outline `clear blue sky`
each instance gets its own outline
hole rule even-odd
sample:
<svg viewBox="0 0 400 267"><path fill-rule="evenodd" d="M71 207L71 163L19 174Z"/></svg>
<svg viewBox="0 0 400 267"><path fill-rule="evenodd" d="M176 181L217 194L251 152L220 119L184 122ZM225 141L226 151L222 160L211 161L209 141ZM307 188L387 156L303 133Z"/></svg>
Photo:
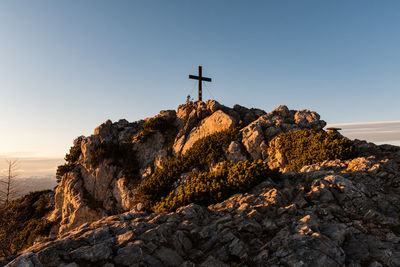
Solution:
<svg viewBox="0 0 400 267"><path fill-rule="evenodd" d="M107 119L116 120L123 118L133 121L157 114L160 109L174 109L185 100L187 94L195 95L196 81L186 79L189 73L195 74L198 64L203 65L205 75L214 78L207 86L217 101L229 106L237 103L249 107L257 107L268 111L283 103L294 109L308 108L317 111L328 123L343 123L400 120L400 2L375 0L311 1L196 1L192 0L172 1L77 1L26 1L2 0L0 4L0 99L1 112L0 154L18 154L28 156L63 156L76 136L91 134L95 127ZM213 98L205 89L205 99Z"/></svg>

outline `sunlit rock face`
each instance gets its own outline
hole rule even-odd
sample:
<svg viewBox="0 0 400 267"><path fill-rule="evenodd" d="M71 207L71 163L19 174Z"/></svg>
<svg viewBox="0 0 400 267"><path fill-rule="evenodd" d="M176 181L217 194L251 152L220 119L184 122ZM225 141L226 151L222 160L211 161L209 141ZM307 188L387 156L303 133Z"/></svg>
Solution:
<svg viewBox="0 0 400 267"><path fill-rule="evenodd" d="M267 179L247 193L235 195L222 202L207 207L191 204L169 214L147 213L140 212L135 209L121 214L102 218L93 222L84 224L57 237L39 242L15 259L7 266L78 266L83 265L130 266L134 265L145 266L324 266L397 266L400 262L399 206L400 198L400 147L380 146L356 141L361 153L374 153L349 160L332 160L304 167L299 173L284 173L280 180ZM74 188L78 191L64 193L75 197L67 202L79 206L79 180L72 177L67 181L63 181L63 187ZM230 150L234 153L236 144L229 144Z"/></svg>
<svg viewBox="0 0 400 267"><path fill-rule="evenodd" d="M193 128L190 133L187 137L184 145L181 152L185 153L196 141L209 135L223 130L235 128L237 121L232 117L220 110L219 110L214 113L208 117L202 120L199 125Z"/></svg>
<svg viewBox="0 0 400 267"><path fill-rule="evenodd" d="M277 157L276 161L281 161L283 160L273 153L269 155L266 153L269 142L276 136L284 132L305 129L320 130L324 128L326 124L324 121L320 120L320 116L315 112L307 110L296 111L290 110L285 106L280 106L268 114L266 114L261 116L257 119L241 130L242 136L242 142L253 159L266 159L269 157ZM279 168L282 164L278 164ZM274 158L270 160L274 161Z"/></svg>
<svg viewBox="0 0 400 267"><path fill-rule="evenodd" d="M60 221L59 233L61 233L77 227L89 221L96 220L105 216L105 212L101 210L95 210L91 208L85 195L85 188L83 179L75 172L69 172L66 176L55 190L55 209L50 216L49 220Z"/></svg>

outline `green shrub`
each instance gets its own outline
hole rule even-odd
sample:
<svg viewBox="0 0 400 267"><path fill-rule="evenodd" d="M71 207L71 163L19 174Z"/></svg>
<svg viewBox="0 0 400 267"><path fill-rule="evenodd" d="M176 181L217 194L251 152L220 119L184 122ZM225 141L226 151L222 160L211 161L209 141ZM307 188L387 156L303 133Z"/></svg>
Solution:
<svg viewBox="0 0 400 267"><path fill-rule="evenodd" d="M103 161L107 159L111 159L112 161L111 163L117 164L117 163L119 159L117 158L120 153L120 150L119 143L105 142L103 142L96 146L90 154L90 163L93 167L97 166Z"/></svg>
<svg viewBox="0 0 400 267"><path fill-rule="evenodd" d="M185 117L186 119L190 116L187 116L195 109L195 105L194 102L190 101L184 104L182 104L178 106L178 110L184 110L186 115ZM185 122L186 124L186 121Z"/></svg>
<svg viewBox="0 0 400 267"><path fill-rule="evenodd" d="M213 134L205 137L195 142L191 148L186 151L182 157L183 164L184 164L186 169L195 167L199 169L203 169L208 166L219 161L224 160L225 150L226 148L236 136L237 132L237 129L228 129Z"/></svg>
<svg viewBox="0 0 400 267"><path fill-rule="evenodd" d="M80 136L74 140L74 144L70 149L69 153L66 154L64 160L65 158L66 163L63 165L58 166L56 173L56 178L58 183L59 183L64 175L65 174L73 170L82 152L81 149L81 143L84 137Z"/></svg>
<svg viewBox="0 0 400 267"><path fill-rule="evenodd" d="M210 172L192 172L188 181L185 186L181 186L177 191L171 191L166 198L162 198L160 202L156 203L152 209L156 212L170 212L182 206L192 203L207 205L213 204L225 199L234 194L247 191L257 184L269 177L277 176L278 173L269 169L268 165L260 160L256 162L250 162L248 161L236 163L230 162L225 162L214 171Z"/></svg>
<svg viewBox="0 0 400 267"><path fill-rule="evenodd" d="M13 240L12 245L12 251L16 252L31 246L37 238L46 236L49 234L50 230L54 223L49 221L45 219L31 219L27 224L23 229L23 230L19 232Z"/></svg>
<svg viewBox="0 0 400 267"><path fill-rule="evenodd" d="M70 163L71 164L75 163L79 158L82 152L81 149L81 143L84 137L82 136L81 136L74 140L74 145L71 147L69 152L65 157L66 162Z"/></svg>
<svg viewBox="0 0 400 267"><path fill-rule="evenodd" d="M139 165L137 161L136 151L133 148L133 143L123 143L103 142L96 147L91 154L90 163L93 166L97 166L106 159L111 160L110 164L120 167L123 171L125 176L128 178L134 178L138 174L139 170Z"/></svg>
<svg viewBox="0 0 400 267"><path fill-rule="evenodd" d="M173 117L156 116L145 121L142 126L143 130L136 136L132 139L133 142L138 141L144 141L152 134L158 131L162 133L166 133L168 131L175 131L174 123L175 119L174 117Z"/></svg>
<svg viewBox="0 0 400 267"><path fill-rule="evenodd" d="M170 193L174 182L178 180L183 173L192 171L193 167L199 170L203 170L211 164L224 160L224 150L235 137L237 132L235 129L229 129L210 135L199 140L194 143L193 146L184 153L171 158L162 164L162 168L156 169L153 175L137 187L137 191L135 196L137 200L151 205Z"/></svg>
<svg viewBox="0 0 400 267"><path fill-rule="evenodd" d="M40 236L47 236L52 224L43 218L52 209L54 199L48 197L50 190L31 193L18 199L12 201L6 206L0 208L0 256L6 256L17 253L19 251L31 245L36 238Z"/></svg>
<svg viewBox="0 0 400 267"><path fill-rule="evenodd" d="M164 132L168 130L172 125L175 119L176 118L171 117L157 116L152 118L151 118L144 122L142 126L145 131L152 132L157 131Z"/></svg>
<svg viewBox="0 0 400 267"><path fill-rule="evenodd" d="M56 176L57 183L60 183L63 176L67 173L73 170L75 166L74 164L65 164L57 167Z"/></svg>
<svg viewBox="0 0 400 267"><path fill-rule="evenodd" d="M342 137L334 133L328 133L324 131L304 130L283 133L276 138L277 149L284 155L287 160L287 166L285 166L285 171L299 171L304 166L328 160L340 159L344 160L353 158L358 154L352 141L347 138Z"/></svg>

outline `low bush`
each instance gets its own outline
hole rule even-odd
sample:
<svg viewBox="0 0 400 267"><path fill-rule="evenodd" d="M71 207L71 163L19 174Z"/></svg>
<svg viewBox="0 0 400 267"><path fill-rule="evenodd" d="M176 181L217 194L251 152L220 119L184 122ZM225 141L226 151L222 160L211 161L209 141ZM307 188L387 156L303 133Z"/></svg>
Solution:
<svg viewBox="0 0 400 267"><path fill-rule="evenodd" d="M50 230L54 223L49 221L45 219L33 219L28 221L27 225L19 232L18 232L11 245L11 249L14 253L23 249L29 247L33 244L36 239L45 237L49 234Z"/></svg>
<svg viewBox="0 0 400 267"><path fill-rule="evenodd" d="M81 143L84 137L82 136L81 136L74 140L74 144L70 149L69 153L66 154L64 160L65 158L66 163L63 165L58 166L56 173L56 178L58 183L59 183L64 175L65 174L71 171L72 171L82 152L81 149Z"/></svg>
<svg viewBox="0 0 400 267"><path fill-rule="evenodd" d="M138 174L139 170L139 165L137 161L136 151L133 148L132 143L123 143L103 142L96 147L91 154L90 163L93 166L97 166L103 161L107 159L111 161L110 164L120 167L123 171L125 176L129 179L134 178Z"/></svg>
<svg viewBox="0 0 400 267"><path fill-rule="evenodd" d="M71 164L76 162L79 158L82 152L81 149L81 143L84 137L82 135L74 140L74 145L71 147L69 152L65 157L66 162L71 163Z"/></svg>
<svg viewBox="0 0 400 267"><path fill-rule="evenodd" d="M194 172L190 174L190 177L186 185L182 186L176 191L169 192L169 195L154 205L153 210L156 212L170 212L182 206L192 203L207 205L213 204L225 199L234 194L248 191L248 190L268 177L276 177L278 172L270 170L267 164L261 161L251 162L247 161L238 163L226 162L217 167L216 171L208 172Z"/></svg>
<svg viewBox="0 0 400 267"><path fill-rule="evenodd" d="M156 116L145 121L142 126L142 131L136 136L132 139L133 142L138 141L145 141L149 136L158 131L162 133L166 133L167 131L174 132L176 131L174 124L175 118L173 117Z"/></svg>
<svg viewBox="0 0 400 267"><path fill-rule="evenodd" d="M287 171L299 171L304 166L328 160L340 159L344 160L353 158L357 155L357 151L352 141L335 133L328 133L324 131L304 130L283 133L278 136L276 141L277 147L273 148L279 150L284 155L287 160L287 164L284 169Z"/></svg>
<svg viewBox="0 0 400 267"><path fill-rule="evenodd" d="M74 169L75 165L74 164L70 164L66 163L66 164L58 166L57 168L56 175L56 179L57 183L60 183L62 178L66 173L70 172Z"/></svg>
<svg viewBox="0 0 400 267"><path fill-rule="evenodd" d="M158 201L163 197L169 194L175 181L179 179L182 173L189 172L194 168L202 170L214 163L224 160L224 150L235 137L237 132L235 129L229 129L210 135L195 142L193 146L184 153L171 158L162 164L162 168L156 169L153 175L137 187L136 195L135 196L137 200L149 205L151 205Z"/></svg>
<svg viewBox="0 0 400 267"><path fill-rule="evenodd" d="M39 237L47 236L50 230L52 223L44 219L44 217L53 207L53 198L48 195L52 192L49 190L31 193L18 199L12 201L7 205L1 208L0 209L0 256L7 256L14 254L31 245Z"/></svg>
<svg viewBox="0 0 400 267"><path fill-rule="evenodd" d="M167 117L161 116L158 116L151 118L144 122L142 126L144 131L152 132L157 131L164 132L170 128L171 128L175 119L174 117Z"/></svg>

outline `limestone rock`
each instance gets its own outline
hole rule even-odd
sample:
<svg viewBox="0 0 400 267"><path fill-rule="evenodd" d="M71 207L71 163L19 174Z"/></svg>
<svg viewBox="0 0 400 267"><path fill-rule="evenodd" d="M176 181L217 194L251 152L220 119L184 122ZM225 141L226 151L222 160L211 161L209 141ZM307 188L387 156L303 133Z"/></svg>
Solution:
<svg viewBox="0 0 400 267"><path fill-rule="evenodd" d="M113 188L112 195L118 204L119 203L124 210L129 210L133 207L134 203L134 193L126 184L126 180L123 178L119 178L121 179L115 180L112 186Z"/></svg>
<svg viewBox="0 0 400 267"><path fill-rule="evenodd" d="M181 152L182 149L185 144L186 137L187 136L183 135L181 136L175 140L174 144L172 148L175 155Z"/></svg>
<svg viewBox="0 0 400 267"><path fill-rule="evenodd" d="M207 102L206 100L206 105L208 110L212 113L213 113L219 110L224 108L225 107L216 101L214 100L208 100Z"/></svg>
<svg viewBox="0 0 400 267"><path fill-rule="evenodd" d="M177 252L171 249L164 247L162 247L155 251L155 253L156 257L160 259L162 263L166 266L179 266L183 261L183 260L177 253Z"/></svg>
<svg viewBox="0 0 400 267"><path fill-rule="evenodd" d="M277 150L273 149L268 152L266 150L269 145L268 144L273 138L283 132L305 129L321 130L326 124L325 122L320 120L317 113L306 110L294 112L290 110L285 106L282 105L271 112L260 117L241 130L242 136L242 142L251 156L253 160L266 159L271 162L271 166L280 166L285 164L285 160L280 154L274 155ZM243 110L243 108L236 107L237 110Z"/></svg>
<svg viewBox="0 0 400 267"><path fill-rule="evenodd" d="M317 131L323 129L324 126L325 128L326 123L322 121L320 121L320 116L316 112L312 112L306 109L307 110L301 110L296 112L294 116L295 121L300 127L301 128L310 128Z"/></svg>
<svg viewBox="0 0 400 267"><path fill-rule="evenodd" d="M249 124L255 120L260 116L258 112L253 112L253 110L251 110L245 107L235 104L232 109L238 113L239 113L241 119L245 126ZM265 115L265 112L264 113Z"/></svg>
<svg viewBox="0 0 400 267"><path fill-rule="evenodd" d="M80 179L79 174L71 171L65 179L63 179L55 191L55 208L49 219L54 221L61 219L59 232L63 233L81 225L101 218L107 215L103 212L94 210L89 207L88 204L84 198L84 187L82 179Z"/></svg>
<svg viewBox="0 0 400 267"><path fill-rule="evenodd" d="M159 150L155 158L154 163L155 168L160 168L162 167L162 163L166 161L168 157L168 152L165 150Z"/></svg>
<svg viewBox="0 0 400 267"><path fill-rule="evenodd" d="M129 243L125 246L117 250L117 255L114 259L114 263L125 266L131 266L132 264L139 263L141 258L143 254L141 247L131 242L132 243Z"/></svg>
<svg viewBox="0 0 400 267"><path fill-rule="evenodd" d="M186 151L198 140L204 137L217 132L228 129L233 129L236 125L236 120L227 114L220 110L218 110L210 116L203 120L199 126L194 128L189 135L182 149L182 154Z"/></svg>
<svg viewBox="0 0 400 267"><path fill-rule="evenodd" d="M83 168L85 167L80 168L80 176L82 180L84 186L87 192L89 192L94 199L98 201L104 201L104 196L108 193L112 180L118 176L119 172L118 168L116 166L105 163L107 162L103 162L94 169L90 168L90 169Z"/></svg>
<svg viewBox="0 0 400 267"><path fill-rule="evenodd" d="M163 148L163 147L165 140L164 136L159 132L155 132L143 141L141 141L134 143L133 149L136 151L137 159L141 168L146 167L150 164L154 162L158 154Z"/></svg>
<svg viewBox="0 0 400 267"><path fill-rule="evenodd" d="M232 161L236 162L241 161L246 161L247 159L246 155L242 152L241 148L240 143L236 141L232 141L230 144L226 153L226 157L228 161Z"/></svg>
<svg viewBox="0 0 400 267"><path fill-rule="evenodd" d="M265 139L263 131L263 121L259 119L241 130L242 136L242 142L243 144L246 148L248 152L252 157L253 160L257 160L261 159L262 154L260 146L261 142Z"/></svg>

